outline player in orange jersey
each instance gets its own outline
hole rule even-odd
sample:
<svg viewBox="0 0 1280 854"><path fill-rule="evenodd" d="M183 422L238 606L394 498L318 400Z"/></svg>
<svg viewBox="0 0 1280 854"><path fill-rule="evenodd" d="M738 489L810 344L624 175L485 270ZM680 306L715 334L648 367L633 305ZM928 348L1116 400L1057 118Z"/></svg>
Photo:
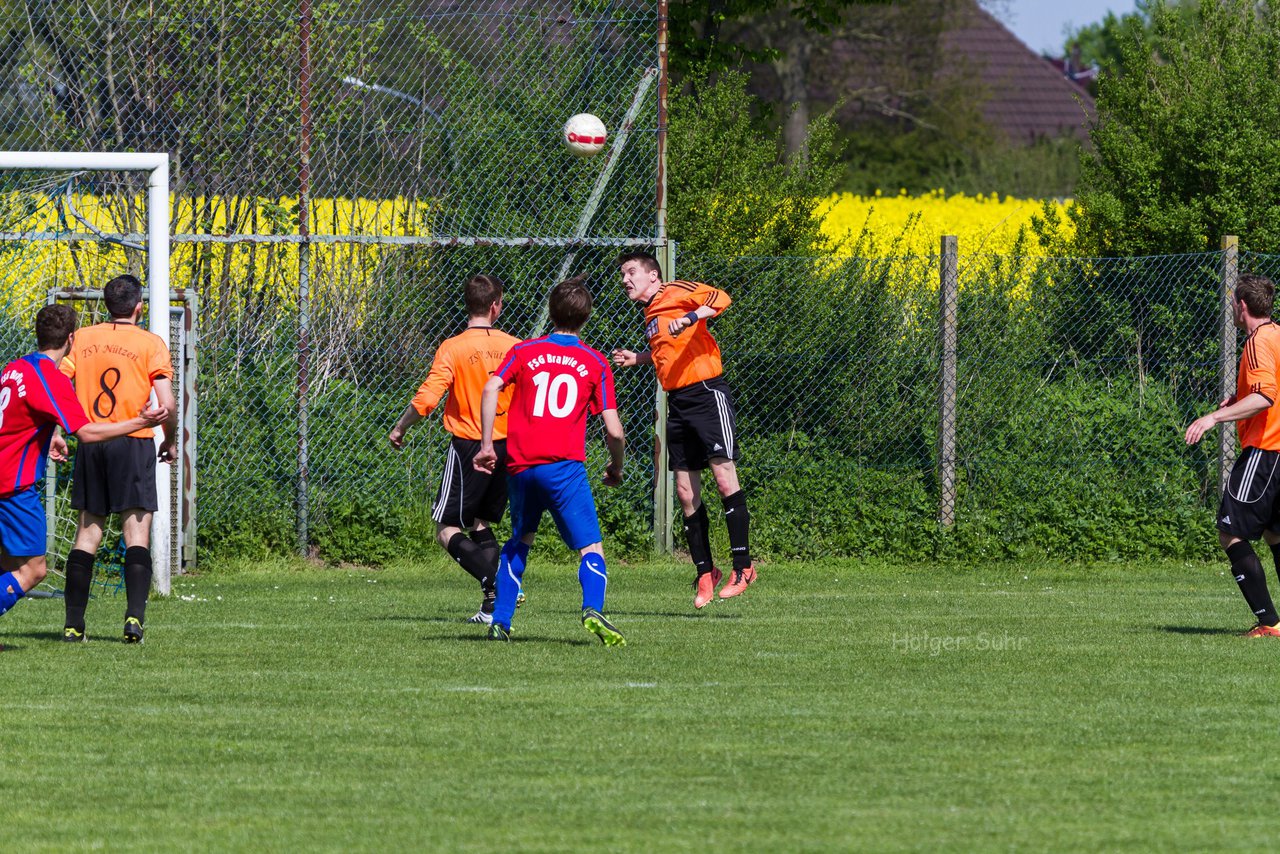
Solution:
<svg viewBox="0 0 1280 854"><path fill-rule="evenodd" d="M701 470L710 467L722 498L733 561L732 579L720 591L721 598L731 598L744 592L758 577L749 550L749 515L734 463L739 455L735 432L735 416L729 387L724 379L719 347L707 328L706 321L721 314L732 302L725 292L701 283L682 281L663 282L660 264L646 252L623 253L617 260L627 297L645 305L646 333L650 349L639 353L615 348L611 359L620 367L652 363L662 386L668 393L667 443L669 459L684 517L684 529L696 570L694 606L699 610L712 601L721 574L712 562L706 509L701 499Z"/></svg>
<svg viewBox="0 0 1280 854"><path fill-rule="evenodd" d="M467 621L490 626L494 607L496 577L500 547L490 527L502 518L507 502L506 455L507 405L512 394L502 395L494 428L495 447L501 459L493 473L478 472L471 463L481 444L481 401L484 385L519 340L493 327L502 311L503 284L495 277L479 273L468 280L463 291L469 320L465 331L440 343L426 380L389 434L389 441L397 450L403 447L406 430L432 412L447 393L442 425L452 436L442 472L438 498L432 509L438 543L482 586L482 608Z"/></svg>
<svg viewBox="0 0 1280 854"><path fill-rule="evenodd" d="M156 461L171 462L176 458L178 416L172 387L173 369L171 355L163 339L137 325L143 312L142 285L136 277L122 274L105 284L103 297L111 320L76 331L70 351L61 364L62 372L74 382L79 401L93 423L119 423L136 417L147 405L153 391L158 405L171 413L163 425L163 440L157 455L150 426L109 442L79 446L75 457L71 506L80 511L75 542L66 562L64 641L85 641L84 621L95 556L103 536L107 515L120 514L125 550L123 573L127 602L123 638L126 643L141 643L152 576L150 533L152 515L158 507L156 484ZM55 458L65 454L65 441L55 439Z"/></svg>
<svg viewBox="0 0 1280 854"><path fill-rule="evenodd" d="M1248 333L1239 365L1236 393L1224 399L1215 410L1193 421L1184 432L1187 445L1195 444L1218 423L1236 422L1241 449L1221 499L1217 520L1220 543L1225 550L1241 592L1258 622L1246 637L1280 637L1280 619L1267 587L1265 570L1249 541L1264 538L1270 547L1280 574L1280 408L1275 405L1280 396L1280 328L1271 320L1275 290L1274 284L1264 276L1241 275L1232 301L1235 326Z"/></svg>

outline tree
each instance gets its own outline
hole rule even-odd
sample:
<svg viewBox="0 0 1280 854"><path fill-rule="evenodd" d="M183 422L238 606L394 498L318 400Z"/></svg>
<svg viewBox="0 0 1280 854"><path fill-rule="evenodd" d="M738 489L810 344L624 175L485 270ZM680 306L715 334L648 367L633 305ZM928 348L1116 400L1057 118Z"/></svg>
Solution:
<svg viewBox="0 0 1280 854"><path fill-rule="evenodd" d="M787 151L793 154L803 153L810 119L809 73L812 49L816 38L830 35L840 24L846 11L854 7L884 5L892 0L803 0L799 2L780 2L769 0L678 0L671 5L671 32L673 69L679 76L695 69L712 73L740 65L744 60L767 61L777 73L782 104L787 113L785 136Z"/></svg>
<svg viewBox="0 0 1280 854"><path fill-rule="evenodd" d="M685 253L773 255L808 254L826 245L821 230L820 201L832 192L841 168L831 120L822 116L806 128L806 155L780 158L778 135L762 134L752 121L753 100L747 89L747 77L743 72L724 71L713 84L703 75L693 75L671 101L669 196L669 232Z"/></svg>
<svg viewBox="0 0 1280 854"><path fill-rule="evenodd" d="M1191 18L1160 2L1149 8L1156 47L1149 47L1140 20L1127 21L1119 41L1125 74L1106 76L1101 82L1097 124L1092 132L1093 152L1085 154L1075 216L1078 227L1078 248L1082 254L1133 255L1203 251L1216 248L1222 234L1237 234L1244 248L1275 252L1280 244L1280 128L1280 0L1225 0L1202 4Z"/></svg>
<svg viewBox="0 0 1280 854"><path fill-rule="evenodd" d="M1122 44L1125 38L1139 37L1149 50L1155 48L1155 31L1153 23L1153 10L1156 4L1148 0L1136 0L1136 11L1117 16L1114 12L1108 12L1102 21L1083 26L1069 33L1064 44L1064 55L1075 58L1083 67L1096 66L1102 75L1124 75L1128 70L1124 63ZM1194 20L1199 0L1173 0L1168 6L1188 21ZM1096 80L1091 88L1092 94L1097 95Z"/></svg>

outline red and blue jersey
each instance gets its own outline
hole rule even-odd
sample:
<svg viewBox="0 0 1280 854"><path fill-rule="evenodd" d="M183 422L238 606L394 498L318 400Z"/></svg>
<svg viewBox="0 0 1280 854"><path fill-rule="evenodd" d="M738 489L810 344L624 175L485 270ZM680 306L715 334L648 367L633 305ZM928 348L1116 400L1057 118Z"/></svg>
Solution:
<svg viewBox="0 0 1280 854"><path fill-rule="evenodd" d="M494 375L515 388L508 412L508 470L514 474L536 465L570 460L585 461L586 415L616 409L616 396L612 371L604 355L583 343L575 335L553 334L543 338L528 340L515 345Z"/></svg>
<svg viewBox="0 0 1280 854"><path fill-rule="evenodd" d="M33 485L43 478L49 446L56 425L68 433L75 433L89 422L71 384L49 357L36 353L11 362L0 373L0 498L9 496Z"/></svg>

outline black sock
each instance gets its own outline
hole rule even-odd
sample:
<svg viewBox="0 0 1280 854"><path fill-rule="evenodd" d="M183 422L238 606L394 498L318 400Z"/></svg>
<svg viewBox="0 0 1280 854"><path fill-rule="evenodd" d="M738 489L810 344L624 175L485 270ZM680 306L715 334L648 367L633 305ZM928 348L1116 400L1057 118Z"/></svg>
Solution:
<svg viewBox="0 0 1280 854"><path fill-rule="evenodd" d="M493 584L493 577L483 550L477 545L463 532L459 532L450 539L446 548L449 554L458 562L460 566L477 580L484 589Z"/></svg>
<svg viewBox="0 0 1280 854"><path fill-rule="evenodd" d="M150 551L147 547L134 546L126 548L124 567L124 577L127 599L126 618L134 616L140 623L144 622L145 612L152 580L152 560Z"/></svg>
<svg viewBox="0 0 1280 854"><path fill-rule="evenodd" d="M95 556L82 550L74 549L68 555L66 563L66 578L64 594L64 600L66 615L65 626L84 633L85 627L85 612L89 596Z"/></svg>
<svg viewBox="0 0 1280 854"><path fill-rule="evenodd" d="M487 582L482 581L482 586L486 592L486 596L495 589L496 580L501 551L501 547L491 529L485 528L472 531L469 535L470 539L480 548L484 555L489 571Z"/></svg>
<svg viewBox="0 0 1280 854"><path fill-rule="evenodd" d="M1248 605L1261 624L1273 626L1280 622L1267 587L1265 572L1252 546L1247 542L1241 541L1227 548L1226 553L1231 563L1232 571Z"/></svg>
<svg viewBox="0 0 1280 854"><path fill-rule="evenodd" d="M741 489L736 492L722 498L729 537L734 570L744 570L751 566L752 562L749 545L749 514L744 493Z"/></svg>
<svg viewBox="0 0 1280 854"><path fill-rule="evenodd" d="M709 539L707 510L701 502L693 515L684 517L684 530L690 554L695 566L696 571L699 576L711 572L713 564Z"/></svg>

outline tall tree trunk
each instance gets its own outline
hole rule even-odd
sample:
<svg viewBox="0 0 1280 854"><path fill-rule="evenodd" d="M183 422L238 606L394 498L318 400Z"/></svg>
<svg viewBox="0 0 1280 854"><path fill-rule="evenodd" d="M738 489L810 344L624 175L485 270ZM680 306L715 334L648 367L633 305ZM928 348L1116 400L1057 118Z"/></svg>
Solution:
<svg viewBox="0 0 1280 854"><path fill-rule="evenodd" d="M791 14L787 14L781 23L776 46L781 54L772 63L778 77L781 88L781 100L788 112L784 132L784 139L788 155L804 157L806 153L808 127L810 120L809 91L809 71L812 48L812 37L801 21Z"/></svg>

